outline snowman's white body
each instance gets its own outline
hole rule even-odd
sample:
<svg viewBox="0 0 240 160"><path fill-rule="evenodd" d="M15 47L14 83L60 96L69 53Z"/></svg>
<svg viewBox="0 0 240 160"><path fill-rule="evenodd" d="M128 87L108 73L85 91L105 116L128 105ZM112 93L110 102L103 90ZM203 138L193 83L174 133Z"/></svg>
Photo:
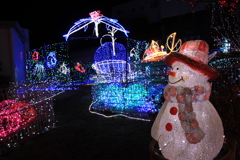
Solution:
<svg viewBox="0 0 240 160"><path fill-rule="evenodd" d="M173 96L170 102L165 101L158 114L152 127L151 135L158 143L162 153L165 158L172 160L212 160L218 154L222 147L223 143L223 131L222 122L217 112L214 107L209 100L206 100L194 102L192 104L199 126L205 134L204 138L198 143L194 144L190 143L186 140L185 133L181 125L181 123L177 114L174 115L170 113L170 108L175 107L179 110L177 101ZM169 82L168 86L172 86L193 87L199 85L203 86L206 88L211 88L207 77L193 70L189 67L184 64L179 62L175 62L172 66L173 71L177 74L173 77L169 74ZM172 124L172 130L170 131L166 130L166 124L168 123Z"/></svg>

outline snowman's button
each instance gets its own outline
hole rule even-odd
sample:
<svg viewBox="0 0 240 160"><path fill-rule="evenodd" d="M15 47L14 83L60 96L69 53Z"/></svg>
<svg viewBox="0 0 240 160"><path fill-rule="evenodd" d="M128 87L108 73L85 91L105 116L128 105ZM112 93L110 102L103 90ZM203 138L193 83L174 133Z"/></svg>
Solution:
<svg viewBox="0 0 240 160"><path fill-rule="evenodd" d="M175 106L170 109L170 113L173 115L176 115L178 111L178 110Z"/></svg>
<svg viewBox="0 0 240 160"><path fill-rule="evenodd" d="M165 128L167 131L171 131L173 127L171 123L167 123L165 127Z"/></svg>

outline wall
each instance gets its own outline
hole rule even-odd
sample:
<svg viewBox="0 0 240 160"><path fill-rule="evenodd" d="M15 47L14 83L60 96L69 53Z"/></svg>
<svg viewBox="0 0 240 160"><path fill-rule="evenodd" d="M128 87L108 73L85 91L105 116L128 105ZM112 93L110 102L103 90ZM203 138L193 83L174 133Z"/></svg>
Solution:
<svg viewBox="0 0 240 160"><path fill-rule="evenodd" d="M13 66L15 81L17 82L24 81L25 79L25 59L24 46L21 39L18 38L18 33L13 31L12 32L12 42L13 60Z"/></svg>
<svg viewBox="0 0 240 160"><path fill-rule="evenodd" d="M20 82L25 80L25 54L29 49L29 39L28 30L26 29L21 28L21 26L15 21L0 21L0 75L1 79L0 81L2 85L2 83L15 82Z"/></svg>
<svg viewBox="0 0 240 160"><path fill-rule="evenodd" d="M11 43L10 45L11 39L11 30L8 28L1 28L0 31L0 67L1 65L0 72L1 80L8 81L13 81L12 72L12 58L10 53L12 52L11 47Z"/></svg>

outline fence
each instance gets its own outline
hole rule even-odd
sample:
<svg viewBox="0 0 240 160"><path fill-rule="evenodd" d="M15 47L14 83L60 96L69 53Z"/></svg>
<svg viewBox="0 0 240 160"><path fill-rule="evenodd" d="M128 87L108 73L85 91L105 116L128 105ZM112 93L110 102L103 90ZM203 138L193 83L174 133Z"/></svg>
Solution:
<svg viewBox="0 0 240 160"><path fill-rule="evenodd" d="M47 131L51 128L55 128L55 119L53 106L53 102L52 98L62 92L58 91L49 91L45 89L49 87L48 84L38 84L37 86L33 86L30 84L23 83L19 84L12 84L7 88L0 89L1 102L0 105L0 155L11 149L19 145L23 141L30 137L35 136L33 135L38 135Z"/></svg>

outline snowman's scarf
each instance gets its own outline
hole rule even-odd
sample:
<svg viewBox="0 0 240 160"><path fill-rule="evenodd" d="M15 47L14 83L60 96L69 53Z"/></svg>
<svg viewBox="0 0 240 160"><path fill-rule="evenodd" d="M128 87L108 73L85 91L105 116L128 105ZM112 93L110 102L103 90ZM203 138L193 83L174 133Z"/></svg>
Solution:
<svg viewBox="0 0 240 160"><path fill-rule="evenodd" d="M174 86L167 85L164 90L164 97L166 101L171 102L176 102L178 105L178 116L181 123L181 125L185 133L185 136L188 142L194 144L198 143L205 137L205 133L204 132L199 126L199 124L196 118L196 114L192 105L193 102L196 102L208 100L211 92L211 85L209 84L204 85L206 86L195 86L191 88L188 87Z"/></svg>

